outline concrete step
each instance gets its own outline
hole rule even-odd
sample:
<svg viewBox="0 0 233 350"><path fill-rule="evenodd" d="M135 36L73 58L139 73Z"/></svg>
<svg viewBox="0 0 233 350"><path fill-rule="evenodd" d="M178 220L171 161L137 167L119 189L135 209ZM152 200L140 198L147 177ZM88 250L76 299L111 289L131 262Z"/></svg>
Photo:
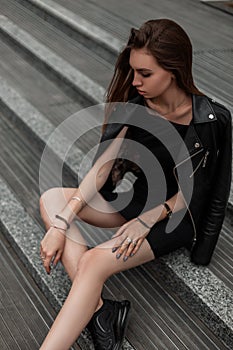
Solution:
<svg viewBox="0 0 233 350"><path fill-rule="evenodd" d="M26 50L33 58L37 62L44 65L44 67L70 86L80 94L81 94L83 98L93 103L101 103L104 98L104 91L103 87L99 85L76 68L72 66L66 61L42 44L32 36L17 26L5 16L0 16L0 31L16 43L22 50ZM233 188L231 191L229 203L229 209L232 213L233 207ZM208 82L208 76L202 78L205 83ZM231 104L227 104L228 108L233 111ZM230 66L230 61L226 61L224 64ZM217 101L222 102L221 98L215 98ZM230 79L230 73L226 70L227 73ZM233 51L228 52L233 56ZM209 54L211 59L211 51ZM217 59L220 61L221 57ZM221 66L219 62L218 67ZM221 87L218 88L222 91Z"/></svg>
<svg viewBox="0 0 233 350"><path fill-rule="evenodd" d="M155 263L149 264L145 267L141 267L140 281L143 275L147 276L144 282L145 284L149 277L152 291L155 287L154 282L157 281L173 293L179 298L182 298L182 303L187 303L189 311L192 311L189 321L194 327L191 319L195 318L194 314L198 315L210 330L227 344L232 344L232 325L231 304L233 300L233 294L230 283L232 277L230 267L231 264L229 260L229 276L223 281L216 273L209 268L196 267L191 264L185 251L180 251L166 257ZM26 214L20 203L3 181L1 189L2 197L1 207L2 209L1 218L2 226L7 237L18 253L24 261L35 278L50 300L55 307L57 302L54 303L53 288L42 286L45 277L43 272L38 254L38 246L43 233L40 226L36 228L37 224L28 216L28 220L24 219ZM143 299L147 303L144 289L137 292L137 286L129 285L125 286L125 274L122 274L120 281L114 276L109 284L109 289L106 291L115 297L120 297L117 293L116 284L121 291L121 297L125 297L134 298L135 302L137 301L135 310L141 314L149 309L142 303L144 309L138 308ZM7 107L12 113L11 121L21 119L19 105L24 106L23 115L36 115L36 110L32 114L31 106L11 88L5 82L4 86L8 94L8 105L5 104L5 112ZM219 256L224 255L225 241L228 245L231 241L229 230L232 229L223 228L222 241L215 253L214 261L221 265L221 260ZM96 228L84 228L87 239L94 245L97 241L93 238L96 234ZM57 160L63 155L56 150L57 146L55 143L49 145L56 155ZM107 239L109 233L99 229L98 236L101 239ZM36 134L34 130L30 131L30 126L24 128L25 135L32 133ZM12 218L9 208L15 212L15 218L17 225ZM165 344L170 339L169 331L164 340ZM33 233L28 243L28 230ZM76 171L71 161L70 167L74 173ZM22 231L19 230L19 226L22 220ZM130 283L135 276L130 274ZM60 290L63 299L66 293ZM47 139L41 139L40 143L45 143ZM155 341L152 330L151 338ZM132 335L135 331L134 326L132 328ZM37 131L36 139L40 137ZM64 162L69 164L69 158ZM137 343L136 349L141 349ZM39 220L34 214L33 218ZM9 153L14 154L14 149ZM136 319L140 316L135 314ZM224 349L223 344L219 347ZM9 176L6 177L10 183ZM221 271L226 267L222 266ZM178 330L174 331L177 335ZM7 197L7 201L3 200Z"/></svg>
<svg viewBox="0 0 233 350"><path fill-rule="evenodd" d="M118 298L129 298L133 303L133 313L127 334L128 338L133 347L125 340L124 349L145 349L145 343L148 350L157 348L162 349L220 349L231 349L231 343L226 324L222 325L222 321L218 316L208 312L208 308L205 304L206 300L201 301L198 296L190 295L189 287L184 288L183 282L178 275L174 276L173 270L175 264L179 270L191 271L186 254L180 252L183 262L181 266L173 261L169 267L166 261L149 264L131 271L114 276L107 282L104 293L107 297ZM70 284L60 265L48 278L43 270L39 254L39 242L43 235L41 227L30 217L12 192L2 179L0 179L0 187L2 195L0 202L2 210L1 217L1 228L9 241L24 262L28 270L54 308L58 311L69 290ZM226 315L226 299L219 298L219 291L227 297L228 309L232 303L229 292L224 285L211 275L206 268L201 271L197 268L192 271L191 279L195 278L196 289L200 288L198 292L205 287L205 300L209 291L215 299L218 292L218 302L223 306L222 313ZM82 349L92 349L89 334L84 331L78 343ZM203 314L215 325L211 332L204 324L203 319L197 318L195 314L196 312ZM190 311L190 304L195 306L195 313ZM185 298L179 299L179 293L185 294ZM221 343L224 337L228 347ZM206 285L208 276L209 287ZM220 338L219 331L223 334ZM141 327L142 319L144 325ZM8 198L5 202L3 198Z"/></svg>
<svg viewBox="0 0 233 350"><path fill-rule="evenodd" d="M24 7L32 11L72 38L87 47L91 47L93 52L106 61L113 65L116 59L118 53L124 45L131 26L137 26L148 18L148 8L145 12L145 6L137 4L138 8L131 12L134 20L125 24L126 16L126 10L117 16L114 4L109 4L109 2L102 1L102 6L96 2L85 4L81 2L58 0L56 1L50 0L45 2L42 0L19 1L17 14ZM187 23L184 24L188 30L194 43L194 74L197 85L208 95L221 103L225 104L233 112L231 75L230 64L233 58L233 49L227 29L226 31L227 24L230 25L230 21L223 13L218 20L222 20L226 25L220 25L216 40L216 35L203 41L203 36L205 39L206 34L200 34L201 29L204 33L207 29L203 27L205 21L197 27L189 28L193 26L192 17L197 10L199 22L204 19L205 14L202 4L194 4L190 2L187 7ZM5 2L4 13L15 21L18 15L13 12L13 5L18 2L12 0ZM166 8L166 16L170 14L174 17L173 6L179 11L180 9L178 3ZM207 25L214 28L217 14L213 13L210 17L210 21ZM133 15L136 10L142 15L141 22ZM104 78L110 81L113 68L110 68L109 74ZM127 10L131 3L124 3L123 7ZM182 25L183 19L179 17L178 20ZM24 27L27 28L28 25L26 20ZM22 25L22 17L18 24ZM208 34L212 35L208 26ZM159 6L156 0L154 6ZM79 16L81 12L85 19ZM95 79L95 72L93 71L93 78ZM113 13L109 12L112 6ZM105 72L109 68L105 66ZM101 81L105 86L105 81ZM169 0L165 1L170 4ZM212 45L208 46L211 41ZM104 48L104 52L100 51Z"/></svg>
<svg viewBox="0 0 233 350"><path fill-rule="evenodd" d="M105 89L91 79L59 56L49 48L44 45L36 39L30 34L16 25L5 16L0 16L0 29L2 33L10 39L16 44L23 50L30 54L32 58L36 60L37 63L44 65L47 70L53 71L53 74L63 81L64 81L75 89L82 95L85 90L85 98L87 98L93 103L98 103L103 100Z"/></svg>
<svg viewBox="0 0 233 350"><path fill-rule="evenodd" d="M88 22L98 27L111 34L113 38L117 38L123 45L127 38L131 27L140 25L146 20L154 18L171 18L180 23L189 33L193 42L195 51L217 48L232 48L232 40L230 31L228 30L232 25L232 18L228 15L212 9L206 9L206 6L199 1L187 0L178 1L168 0L164 0L162 6L160 0L138 2L134 1L133 6L131 0L124 0L117 4L114 0L94 0L90 1L80 0L78 2L74 0L52 0L54 2L41 0L30 0L30 3L36 4L41 7L43 3L52 4L52 7L61 6L73 14L80 16ZM216 31L216 24L218 24L218 31ZM59 12L64 10L59 7ZM208 22L205 20L208 15Z"/></svg>
<svg viewBox="0 0 233 350"><path fill-rule="evenodd" d="M31 10L41 17L61 30L85 46L91 46L93 51L106 60L111 63L115 61L115 55L124 44L124 41L117 38L107 31L80 16L79 14L67 9L66 7L60 5L56 1L50 0L46 1L36 0L26 1L24 0L19 2L27 8Z"/></svg>
<svg viewBox="0 0 233 350"><path fill-rule="evenodd" d="M19 259L8 242L4 238L0 231L0 280L1 306L0 329L0 345L2 350L23 349L27 350L38 349L44 338L44 334L47 333L56 315L55 311L52 308ZM80 347L76 346L72 350L80 350Z"/></svg>
<svg viewBox="0 0 233 350"><path fill-rule="evenodd" d="M227 30L227 23L231 27L231 20L226 15L213 12L209 17L208 28L205 28L206 24L205 20L205 6L199 3L185 2L186 22L183 17L178 15L182 8L184 12L184 6L179 3L171 4L171 0L165 0L162 10L158 0L154 1L154 3L147 7L141 3L134 4L133 10L129 1L125 1L120 7L108 1L101 0L101 3L95 1L88 3L82 0L78 2L72 0L68 1L61 0L53 1L34 0L20 2L50 23L63 30L69 35L86 44L91 46L98 54L112 64L115 62L118 53L124 45L131 27L139 25L151 16L151 6L156 12L156 17L171 17L178 20L190 33L194 46L194 74L197 85L208 95L212 97L217 101L226 105L233 112L231 74L229 70L229 65L233 58L233 48L231 39ZM226 25L220 25L218 33L215 33L216 20L223 21ZM198 19L196 25L193 24L193 15ZM100 51L100 46L107 51L102 54ZM208 29L208 39L206 40L206 32ZM212 27L214 30L214 36L212 36ZM101 38L96 39L99 33Z"/></svg>

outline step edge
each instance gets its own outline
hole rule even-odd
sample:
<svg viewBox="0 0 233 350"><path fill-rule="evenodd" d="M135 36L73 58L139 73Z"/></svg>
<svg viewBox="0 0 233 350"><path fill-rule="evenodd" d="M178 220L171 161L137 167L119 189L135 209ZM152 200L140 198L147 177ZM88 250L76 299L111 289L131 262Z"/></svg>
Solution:
<svg viewBox="0 0 233 350"><path fill-rule="evenodd" d="M62 22L76 31L86 36L95 42L102 45L112 53L117 54L124 44L124 42L120 40L113 36L105 30L80 16L76 13L74 13L52 0L48 0L44 2L40 0L28 0L28 2L44 11L44 12L49 14L53 17Z"/></svg>
<svg viewBox="0 0 233 350"><path fill-rule="evenodd" d="M63 81L65 82L93 103L98 104L103 101L105 93L105 89L101 86L55 53L51 50L41 43L31 35L10 20L4 15L0 15L0 31L5 35L9 37L22 49L29 53L32 57L40 62L46 66L51 71Z"/></svg>

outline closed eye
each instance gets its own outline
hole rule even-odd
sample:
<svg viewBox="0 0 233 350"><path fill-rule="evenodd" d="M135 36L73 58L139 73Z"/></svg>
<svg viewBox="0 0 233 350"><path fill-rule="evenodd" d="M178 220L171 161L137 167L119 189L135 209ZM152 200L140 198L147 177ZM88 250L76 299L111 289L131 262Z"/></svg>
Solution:
<svg viewBox="0 0 233 350"><path fill-rule="evenodd" d="M145 78L150 77L152 75L149 73L141 73L141 75Z"/></svg>

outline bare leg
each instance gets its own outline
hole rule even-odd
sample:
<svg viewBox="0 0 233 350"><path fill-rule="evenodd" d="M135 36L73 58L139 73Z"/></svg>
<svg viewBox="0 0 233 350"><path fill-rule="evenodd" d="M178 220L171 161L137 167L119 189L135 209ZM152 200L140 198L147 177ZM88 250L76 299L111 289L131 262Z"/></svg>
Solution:
<svg viewBox="0 0 233 350"><path fill-rule="evenodd" d="M113 254L111 248L114 244L115 238L83 254L80 260L78 269L72 287L68 296L50 331L42 345L41 350L67 350L72 345L91 318L98 304L103 285L107 278L116 273L142 264L154 259L154 255L147 241L145 239L136 255L129 259L125 262L121 259L117 261L115 254Z"/></svg>
<svg viewBox="0 0 233 350"><path fill-rule="evenodd" d="M126 221L123 217L117 213L105 214L113 209L103 198L100 194L97 194L90 203L90 206L86 206L79 214L78 218L87 222L95 226L106 227L119 227ZM41 216L44 222L46 229L49 229L54 219L56 214L60 212L66 205L76 190L75 188L52 188L44 193L41 197L40 202L40 208ZM64 251L62 257L62 263L72 282L76 273L80 258L87 250L85 242L77 226L73 223L71 223L71 227L69 231L69 236L74 239L67 238L66 241ZM100 300L98 308L102 305L102 300Z"/></svg>
<svg viewBox="0 0 233 350"><path fill-rule="evenodd" d="M55 218L55 215L59 213L65 206L71 197L75 190L76 189L70 188L52 188L44 193L41 197L40 202L40 210L41 216L47 230L49 229L52 223ZM72 282L77 270L78 263L81 257L87 250L84 239L82 238L81 234L76 225L72 222L70 230L72 235L78 238L75 240L71 240L67 238L66 241L64 250L61 261L64 266L66 271L70 278ZM81 244L75 243L77 242L83 243Z"/></svg>

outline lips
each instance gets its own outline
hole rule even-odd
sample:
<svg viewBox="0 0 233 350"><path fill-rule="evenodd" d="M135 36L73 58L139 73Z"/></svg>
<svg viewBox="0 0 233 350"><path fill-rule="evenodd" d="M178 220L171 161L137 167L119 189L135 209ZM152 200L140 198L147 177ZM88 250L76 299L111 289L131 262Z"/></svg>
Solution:
<svg viewBox="0 0 233 350"><path fill-rule="evenodd" d="M143 94L142 95L146 93L145 91L137 90L139 94Z"/></svg>

